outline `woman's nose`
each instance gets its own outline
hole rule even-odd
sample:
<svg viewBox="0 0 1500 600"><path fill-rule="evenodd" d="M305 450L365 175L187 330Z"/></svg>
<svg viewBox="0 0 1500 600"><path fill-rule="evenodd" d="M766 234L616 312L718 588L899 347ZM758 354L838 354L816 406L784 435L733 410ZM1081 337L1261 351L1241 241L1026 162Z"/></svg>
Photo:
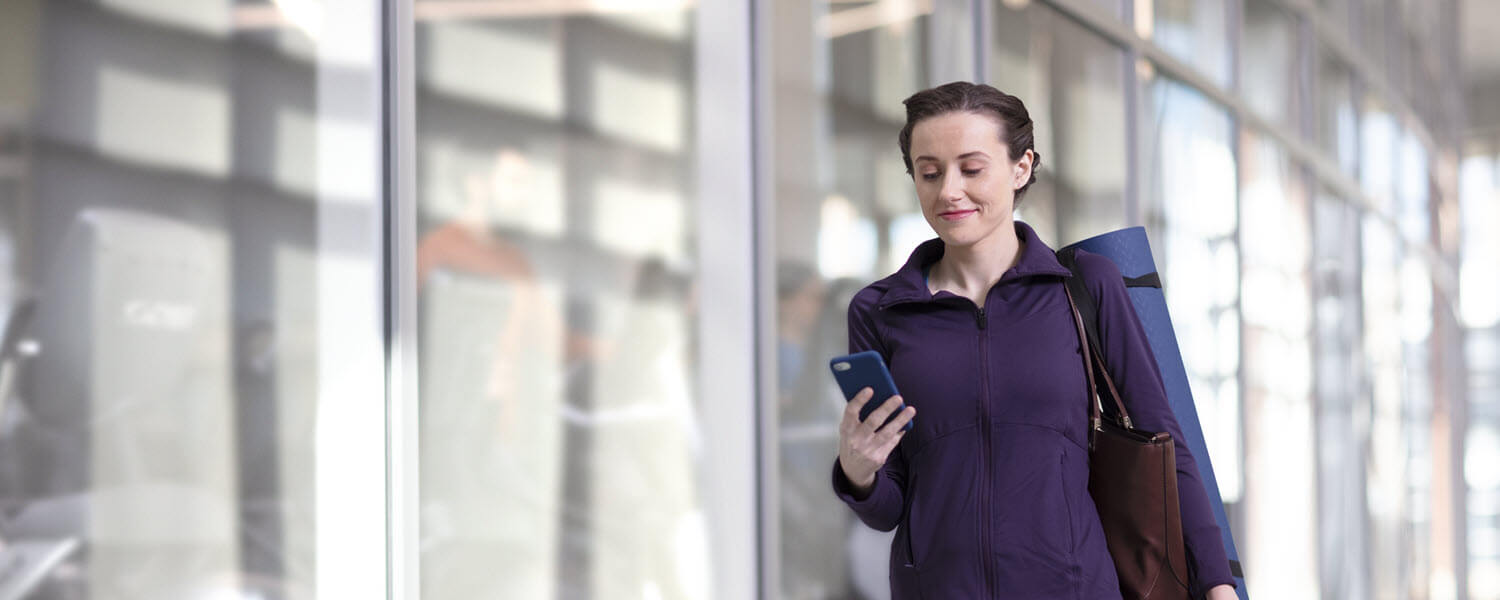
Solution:
<svg viewBox="0 0 1500 600"><path fill-rule="evenodd" d="M963 197L963 180L960 173L956 168L945 174L940 192L941 199L945 201L960 199Z"/></svg>

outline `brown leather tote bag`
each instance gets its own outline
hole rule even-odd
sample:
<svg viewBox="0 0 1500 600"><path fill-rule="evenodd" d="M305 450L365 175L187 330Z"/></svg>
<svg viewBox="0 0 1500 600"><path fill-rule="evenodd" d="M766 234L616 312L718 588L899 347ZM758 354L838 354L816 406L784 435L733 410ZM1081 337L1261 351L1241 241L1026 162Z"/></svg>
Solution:
<svg viewBox="0 0 1500 600"><path fill-rule="evenodd" d="M1169 433L1149 433L1135 428L1097 348L1090 344L1070 287L1082 281L1064 285L1082 346L1090 400L1089 454L1090 458L1089 490L1102 523L1107 545L1115 566L1123 596L1127 600L1173 600L1189 598L1188 575L1180 515L1174 445ZM1103 415L1103 399L1095 381L1097 372L1118 415Z"/></svg>

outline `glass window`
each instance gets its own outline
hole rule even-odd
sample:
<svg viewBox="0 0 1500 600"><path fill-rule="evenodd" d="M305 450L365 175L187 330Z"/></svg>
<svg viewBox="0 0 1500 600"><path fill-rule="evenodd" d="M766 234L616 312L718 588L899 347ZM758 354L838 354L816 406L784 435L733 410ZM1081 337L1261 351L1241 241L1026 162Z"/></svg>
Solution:
<svg viewBox="0 0 1500 600"><path fill-rule="evenodd" d="M921 213L896 140L906 115L901 100L928 86L929 16L923 15L918 2L895 2L900 19L871 19L884 8L835 2L808 4L801 0L772 1L771 173L774 181L777 395L779 401L780 585L779 598L889 598L887 567L893 532L878 532L863 525L833 493L828 477L838 450L838 427L845 401L826 368L828 360L847 351L846 310L853 295L866 284L899 268L917 244L934 236ZM973 49L950 42L933 55L953 56Z"/></svg>
<svg viewBox="0 0 1500 600"><path fill-rule="evenodd" d="M1335 159L1338 165L1351 175L1356 172L1359 158L1357 153L1358 143L1357 114L1354 101L1353 80L1350 68L1329 49L1320 45L1316 106L1317 140L1320 147Z"/></svg>
<svg viewBox="0 0 1500 600"><path fill-rule="evenodd" d="M1137 0L1137 29L1175 58L1200 72L1216 85L1227 88L1230 81L1227 9L1227 0Z"/></svg>
<svg viewBox="0 0 1500 600"><path fill-rule="evenodd" d="M1121 0L1087 0L1085 7L1114 19L1122 19L1126 16L1123 12L1124 4ZM1024 10L1031 0L997 0L1011 10Z"/></svg>
<svg viewBox="0 0 1500 600"><path fill-rule="evenodd" d="M1395 193L1400 169L1398 151L1400 132L1396 117L1381 100L1372 94L1366 94L1361 107L1360 128L1359 165L1360 182L1364 191L1373 197L1375 203L1374 210L1393 219L1396 213Z"/></svg>
<svg viewBox="0 0 1500 600"><path fill-rule="evenodd" d="M1246 102L1252 109L1271 121L1285 126L1294 131L1301 131L1298 109L1302 95L1299 54L1300 43L1296 20L1278 4L1270 0L1244 0L1244 18L1240 52L1242 68L1241 88Z"/></svg>
<svg viewBox="0 0 1500 600"><path fill-rule="evenodd" d="M560 3L549 11L492 9L443 15L438 2L426 13L418 4L416 52L418 220L417 272L420 332L420 559L423 598L707 598L710 567L698 462L703 443L694 391L694 151L693 11L677 5L636 10L573 10Z"/></svg>
<svg viewBox="0 0 1500 600"><path fill-rule="evenodd" d="M1371 445L1366 470L1372 588L1375 598L1398 598L1397 590L1405 589L1410 570L1404 568L1410 557L1402 534L1411 503L1407 492L1409 483L1407 466L1410 432L1402 413L1403 386L1400 294L1402 255L1398 235L1385 221L1367 213L1363 218L1362 245L1362 264L1364 353L1370 388L1371 439L1383 441Z"/></svg>
<svg viewBox="0 0 1500 600"><path fill-rule="evenodd" d="M1316 331L1315 386L1317 423L1319 580L1322 598L1370 598L1368 533L1369 513L1366 497L1365 464L1370 435L1363 361L1348 349L1360 347L1362 339L1360 265L1361 214L1357 206L1324 189L1316 197L1313 215L1313 263Z"/></svg>
<svg viewBox="0 0 1500 600"><path fill-rule="evenodd" d="M1120 49L1043 4L1032 4L1021 10L999 2L995 8L994 37L990 45L990 83L1023 99L1035 124L1034 142L1043 159L1037 182L1028 190L1016 217L1032 225L1044 241L1056 247L1125 226L1124 190L1126 183L1125 107L1123 93L1125 60Z"/></svg>
<svg viewBox="0 0 1500 600"><path fill-rule="evenodd" d="M1492 413L1471 422L1466 435L1464 477L1469 490L1466 501L1468 509L1467 522L1467 541L1469 598L1500 599L1500 481L1493 466L1496 455L1500 455L1500 420ZM1483 342L1488 348L1487 365L1495 365L1494 338L1490 337ZM1475 391L1485 391L1492 398L1500 389L1492 386Z"/></svg>
<svg viewBox="0 0 1500 600"><path fill-rule="evenodd" d="M1185 362L1185 366L1225 505L1239 502L1243 494L1240 451L1240 337L1238 220L1236 170L1229 113L1190 87L1171 79L1152 77L1143 82L1141 158L1143 217Z"/></svg>
<svg viewBox="0 0 1500 600"><path fill-rule="evenodd" d="M1333 30L1346 36L1349 30L1351 2L1356 0L1318 0L1318 4L1323 12L1323 18L1330 22Z"/></svg>
<svg viewBox="0 0 1500 600"><path fill-rule="evenodd" d="M99 2L0 2L0 264L0 554L7 596L37 598L271 598L376 597L384 593L384 425L378 232L371 230L380 220L378 2L333 0L317 6L340 20L337 35L312 13L284 11L271 3L106 0Z"/></svg>
<svg viewBox="0 0 1500 600"><path fill-rule="evenodd" d="M1369 64L1383 69L1387 66L1386 55L1386 44L1390 37L1387 26L1389 10L1389 0L1355 0L1357 3L1355 9L1358 16L1355 38L1360 49L1367 59Z"/></svg>
<svg viewBox="0 0 1500 600"><path fill-rule="evenodd" d="M1461 321L1467 328L1484 329L1500 325L1500 282L1492 275L1500 272L1500 150L1486 150L1482 144L1472 144L1465 154L1459 170L1459 184L1461 241L1460 294Z"/></svg>
<svg viewBox="0 0 1500 600"><path fill-rule="evenodd" d="M1294 597L1318 586L1316 463L1307 458L1316 455L1312 403L1312 353L1310 345L1312 312L1309 266L1311 256L1308 194L1303 178L1281 148L1260 132L1243 129L1240 138L1240 239L1243 249L1242 301L1244 320L1244 427L1246 463L1242 559L1257 567L1248 571L1247 587L1270 597Z"/></svg>

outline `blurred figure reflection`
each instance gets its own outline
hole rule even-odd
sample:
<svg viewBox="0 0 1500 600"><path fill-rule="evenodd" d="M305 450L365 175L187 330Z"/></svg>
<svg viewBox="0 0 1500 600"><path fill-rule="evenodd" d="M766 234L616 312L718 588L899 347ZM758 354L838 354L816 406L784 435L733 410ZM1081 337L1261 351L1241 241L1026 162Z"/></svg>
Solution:
<svg viewBox="0 0 1500 600"><path fill-rule="evenodd" d="M556 581L555 543L559 520L561 445L560 394L565 331L552 288L538 278L524 246L497 236L492 229L500 201L529 193L528 159L517 150L501 149L487 171L467 178L459 215L426 231L418 243L416 262L421 311L421 518L424 596L448 598L539 597L550 596Z"/></svg>

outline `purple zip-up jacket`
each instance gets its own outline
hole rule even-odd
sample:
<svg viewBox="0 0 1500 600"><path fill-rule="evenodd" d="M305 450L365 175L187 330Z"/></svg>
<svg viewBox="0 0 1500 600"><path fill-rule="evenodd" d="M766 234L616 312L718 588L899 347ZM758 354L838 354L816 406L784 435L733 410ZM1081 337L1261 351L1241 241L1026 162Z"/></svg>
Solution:
<svg viewBox="0 0 1500 600"><path fill-rule="evenodd" d="M1062 283L1071 274L1027 224L1015 221L1015 230L1024 243L1019 261L988 291L983 307L948 291L928 292L925 271L944 254L940 238L922 243L899 271L857 292L848 309L849 352L877 350L887 363L904 401L916 407L915 425L888 458L868 496L858 499L836 459L833 468L833 488L865 524L882 531L897 530L890 553L890 582L893 599L942 598L1119 598L1118 581L1088 485L1088 400L1081 348ZM1108 258L1079 250L1076 261L1099 305L1099 330L1107 365L1138 428L1169 432L1174 439L1182 520L1193 594L1198 597L1217 584L1234 584L1198 469L1170 409L1156 362L1117 268Z"/></svg>

